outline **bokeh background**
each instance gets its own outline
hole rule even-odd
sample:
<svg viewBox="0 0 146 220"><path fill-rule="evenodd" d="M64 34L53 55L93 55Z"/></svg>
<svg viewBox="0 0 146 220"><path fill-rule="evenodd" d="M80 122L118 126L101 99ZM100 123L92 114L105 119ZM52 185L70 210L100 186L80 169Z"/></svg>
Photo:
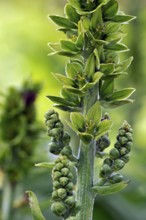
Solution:
<svg viewBox="0 0 146 220"><path fill-rule="evenodd" d="M63 14L63 8L66 2L65 0L60 0L56 1L52 0L0 0L0 91L5 92L10 85L18 86L27 78L31 77L34 81L42 83L43 87L37 100L37 117L43 124L44 114L53 104L45 97L48 95L59 95L60 91L60 84L52 77L51 72L57 72L64 73L64 65L67 59L58 56L48 57L47 55L49 51L47 44L49 42L57 42L60 38L64 38L64 35L56 31L56 26L47 18L48 14ZM105 220L127 220L131 219L136 220L146 220L146 70L145 66L146 60L146 0L130 0L126 1L118 0L121 8L127 13L137 16L138 18L125 27L125 32L128 34L124 41L130 49L129 53L123 54L124 58L134 55L134 60L129 70L129 75L118 80L119 87L135 87L137 91L133 96L135 100L134 104L129 105L110 111L111 118L115 121L113 130L110 136L114 140L117 128L121 125L122 121L126 119L132 124L134 131L134 146L131 155L131 160L125 168L123 172L127 178L132 180L129 187L123 191L115 195L97 198L95 202L94 215L94 220L98 219ZM28 190L33 190L37 195L41 204L42 209L47 219L53 220L57 219L54 215L50 213L50 200L48 199L51 194L51 184L50 173L46 170L42 168L33 168L30 172L27 179L20 183L16 197L21 197L22 191ZM52 158L47 156L47 147L46 140L42 137L39 142L38 149L36 152L36 162L41 162L42 159L51 160ZM32 219L29 207L25 206L15 211L14 220L30 220ZM63 120L65 116L64 113L60 112Z"/></svg>

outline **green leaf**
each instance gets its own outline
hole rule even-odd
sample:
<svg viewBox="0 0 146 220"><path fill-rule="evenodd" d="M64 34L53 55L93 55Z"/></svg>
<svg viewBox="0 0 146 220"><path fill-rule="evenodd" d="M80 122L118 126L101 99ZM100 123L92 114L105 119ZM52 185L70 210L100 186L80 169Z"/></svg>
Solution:
<svg viewBox="0 0 146 220"><path fill-rule="evenodd" d="M124 89L117 91L113 92L113 93L110 97L109 96L107 100L111 101L122 100L127 98L132 95L133 92L134 94L135 90L134 88L126 88L128 89Z"/></svg>
<svg viewBox="0 0 146 220"><path fill-rule="evenodd" d="M90 54L86 62L84 71L85 71L86 74L89 79L94 75L95 71L95 57L93 52L92 54Z"/></svg>
<svg viewBox="0 0 146 220"><path fill-rule="evenodd" d="M69 19L73 22L78 23L78 22L80 19L80 17L76 11L72 6L73 5L67 4L66 3L65 10L66 14Z"/></svg>
<svg viewBox="0 0 146 220"><path fill-rule="evenodd" d="M97 48L96 47L94 51L95 59L95 65L97 69L100 69L100 61L99 52Z"/></svg>
<svg viewBox="0 0 146 220"><path fill-rule="evenodd" d="M78 132L78 134L80 138L84 144L88 144L93 140L93 136L90 134L86 133L82 133Z"/></svg>
<svg viewBox="0 0 146 220"><path fill-rule="evenodd" d="M120 28L122 26L119 24L114 22L108 21L110 22L106 22L105 25L105 32L104 32L106 35L117 32Z"/></svg>
<svg viewBox="0 0 146 220"><path fill-rule="evenodd" d="M59 82L64 85L67 85L71 86L75 83L74 82L72 79L61 74L56 73L52 73L52 74L58 81Z"/></svg>
<svg viewBox="0 0 146 220"><path fill-rule="evenodd" d="M116 41L116 42L121 40L128 34L124 34L123 32L119 32L110 34L106 37L106 41L111 42Z"/></svg>
<svg viewBox="0 0 146 220"><path fill-rule="evenodd" d="M81 8L80 1L78 0L68 0L68 1L74 8L79 9Z"/></svg>
<svg viewBox="0 0 146 220"><path fill-rule="evenodd" d="M83 70L82 66L78 63L72 62L74 63L67 63L66 68L66 73L68 76L69 77L73 79L74 79L74 77L78 74L82 73L83 71Z"/></svg>
<svg viewBox="0 0 146 220"><path fill-rule="evenodd" d="M76 44L74 42L66 40L62 40L60 41L61 47L62 49L66 51L66 50L69 51L74 52L78 52L79 50L76 46Z"/></svg>
<svg viewBox="0 0 146 220"><path fill-rule="evenodd" d="M67 125L75 132L78 132L78 130L70 121L66 121Z"/></svg>
<svg viewBox="0 0 146 220"><path fill-rule="evenodd" d="M80 21L81 21L82 30L86 32L87 31L90 29L90 19L85 16L82 16Z"/></svg>
<svg viewBox="0 0 146 220"><path fill-rule="evenodd" d="M85 95L85 92L79 89L78 89L71 87L64 87L66 90L73 94L77 96L82 97Z"/></svg>
<svg viewBox="0 0 146 220"><path fill-rule="evenodd" d="M95 139L97 140L102 136L108 132L111 127L112 127L113 124L114 123L110 120L107 119L102 121L97 125L96 130Z"/></svg>
<svg viewBox="0 0 146 220"><path fill-rule="evenodd" d="M107 186L93 186L92 188L93 192L98 194L99 195L103 195L101 196L112 194L118 192L122 190L128 186L128 182L130 181L122 181L122 182L114 184Z"/></svg>
<svg viewBox="0 0 146 220"><path fill-rule="evenodd" d="M91 27L96 30L98 22L99 24L101 20L100 13L100 8L97 8L95 12L93 14L92 12L91 23Z"/></svg>
<svg viewBox="0 0 146 220"><path fill-rule="evenodd" d="M74 127L80 132L84 132L85 130L85 120L82 114L77 112L73 112L75 113L71 113L70 116L71 121Z"/></svg>
<svg viewBox="0 0 146 220"><path fill-rule="evenodd" d="M114 16L112 19L111 17L111 21L122 23L126 23L131 21L136 18L135 16L127 15L118 15Z"/></svg>
<svg viewBox="0 0 146 220"><path fill-rule="evenodd" d="M88 121L93 121L93 123L97 123L95 124L99 123L99 122L101 118L101 108L100 103L98 100L88 111L86 117Z"/></svg>
<svg viewBox="0 0 146 220"><path fill-rule="evenodd" d="M49 46L51 50L56 51L60 51L61 50L60 43L48 43L48 47Z"/></svg>
<svg viewBox="0 0 146 220"><path fill-rule="evenodd" d="M42 214L42 213L40 209L38 201L36 195L31 191L27 191L26 193L28 194L29 198L29 202L32 214L34 220L46 220Z"/></svg>
<svg viewBox="0 0 146 220"><path fill-rule="evenodd" d="M103 81L102 85L100 89L100 93L101 99L103 99L107 97L111 96L114 90L114 80L112 79L107 80Z"/></svg>
<svg viewBox="0 0 146 220"><path fill-rule="evenodd" d="M129 50L126 45L119 43L114 44L116 43L110 43L106 45L104 45L105 50L106 49L109 50L122 51L128 51Z"/></svg>
<svg viewBox="0 0 146 220"><path fill-rule="evenodd" d="M77 96L71 93L67 90L65 89L67 88L63 88L61 91L61 94L65 99L66 100L70 102L76 103L76 105L79 105L80 104L79 99Z"/></svg>
<svg viewBox="0 0 146 220"><path fill-rule="evenodd" d="M117 14L118 10L118 2L114 0L110 0L104 7L103 5L103 14L105 18L111 18L115 16Z"/></svg>
<svg viewBox="0 0 146 220"><path fill-rule="evenodd" d="M66 18L60 16L52 15L50 16L49 16L52 21L58 25L65 28L73 29L77 29L77 25Z"/></svg>
<svg viewBox="0 0 146 220"><path fill-rule="evenodd" d="M124 99L126 100L112 101L101 101L101 105L105 108L114 108L127 104L132 103L135 101L130 99Z"/></svg>
<svg viewBox="0 0 146 220"><path fill-rule="evenodd" d="M49 168L52 169L54 167L55 163L49 162L41 162L43 163L38 163L34 165L37 167Z"/></svg>
<svg viewBox="0 0 146 220"><path fill-rule="evenodd" d="M78 53L77 52L65 51L60 51L56 53L59 55L69 57L77 57L78 55Z"/></svg>
<svg viewBox="0 0 146 220"><path fill-rule="evenodd" d="M52 101L58 104L61 104L69 106L75 106L75 103L67 101L63 98L54 96L47 96L47 98L48 98Z"/></svg>
<svg viewBox="0 0 146 220"><path fill-rule="evenodd" d="M105 74L112 74L114 72L115 64L111 63L106 63L108 64L100 64L100 71L104 73Z"/></svg>
<svg viewBox="0 0 146 220"><path fill-rule="evenodd" d="M103 75L103 73L98 71L98 72L95 73L93 77L93 81L95 85L99 80L100 80Z"/></svg>
<svg viewBox="0 0 146 220"><path fill-rule="evenodd" d="M81 109L77 107L66 106L64 105L54 104L53 106L63 111L72 112L79 112Z"/></svg>
<svg viewBox="0 0 146 220"><path fill-rule="evenodd" d="M120 63L116 65L115 70L117 72L121 72L127 70L131 63L133 59L133 57L129 57L129 58Z"/></svg>
<svg viewBox="0 0 146 220"><path fill-rule="evenodd" d="M81 32L78 37L76 41L76 46L81 49L83 48L84 44L84 32Z"/></svg>

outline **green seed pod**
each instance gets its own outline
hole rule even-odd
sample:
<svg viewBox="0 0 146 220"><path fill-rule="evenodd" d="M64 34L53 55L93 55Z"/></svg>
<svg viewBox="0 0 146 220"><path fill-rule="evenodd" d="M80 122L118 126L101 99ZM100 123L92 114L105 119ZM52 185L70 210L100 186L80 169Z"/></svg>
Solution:
<svg viewBox="0 0 146 220"><path fill-rule="evenodd" d="M125 162L123 160L119 159L118 159L114 161L114 167L113 165L114 170L119 170L123 168L125 164Z"/></svg>
<svg viewBox="0 0 146 220"><path fill-rule="evenodd" d="M69 157L72 155L72 150L70 146L66 146L66 148L65 146L61 152L61 154L66 156Z"/></svg>
<svg viewBox="0 0 146 220"><path fill-rule="evenodd" d="M57 191L53 191L52 194L52 199L54 200L58 200L59 199Z"/></svg>
<svg viewBox="0 0 146 220"><path fill-rule="evenodd" d="M67 168L63 168L62 167L61 172L63 176L68 176L69 172L69 169Z"/></svg>
<svg viewBox="0 0 146 220"><path fill-rule="evenodd" d="M106 158L103 162L105 164L109 165L111 167L113 163L113 162L110 158Z"/></svg>
<svg viewBox="0 0 146 220"><path fill-rule="evenodd" d="M59 154L61 150L60 147L57 142L51 142L48 144L50 153L57 155Z"/></svg>
<svg viewBox="0 0 146 220"><path fill-rule="evenodd" d="M61 177L59 180L61 185L64 186L66 186L69 181L70 180L66 177Z"/></svg>
<svg viewBox="0 0 146 220"><path fill-rule="evenodd" d="M53 185L55 189L59 189L61 186L60 182L58 181L53 181Z"/></svg>
<svg viewBox="0 0 146 220"><path fill-rule="evenodd" d="M119 158L120 154L118 149L114 148L110 150L109 154L111 159L114 160Z"/></svg>
<svg viewBox="0 0 146 220"><path fill-rule="evenodd" d="M112 170L110 166L106 164L103 164L100 170L100 177L105 178L103 177L108 177L112 172Z"/></svg>
<svg viewBox="0 0 146 220"><path fill-rule="evenodd" d="M121 158L125 163L129 162L129 158L130 160L129 155L125 155L122 157Z"/></svg>
<svg viewBox="0 0 146 220"><path fill-rule="evenodd" d="M57 180L57 182L62 175L61 172L57 171L56 171L52 173L52 176L53 180Z"/></svg>
<svg viewBox="0 0 146 220"><path fill-rule="evenodd" d="M67 199L63 202L66 202L64 203L70 207L68 208L73 208L75 204L75 197L74 196L71 196L67 197Z"/></svg>
<svg viewBox="0 0 146 220"><path fill-rule="evenodd" d="M114 183L118 183L122 181L123 180L123 176L120 174L115 174L113 175L109 178L109 180L110 182L114 184Z"/></svg>
<svg viewBox="0 0 146 220"><path fill-rule="evenodd" d="M54 168L56 170L61 171L62 167L63 169L63 164L60 162L56 164Z"/></svg>
<svg viewBox="0 0 146 220"><path fill-rule="evenodd" d="M119 136L118 135L118 140L121 144L122 145L126 144L128 140L126 137L122 136L123 137Z"/></svg>
<svg viewBox="0 0 146 220"><path fill-rule="evenodd" d="M66 211L67 213L67 207L62 203L64 202L54 202L51 207L52 212L54 212L57 216L61 216L65 215Z"/></svg>
<svg viewBox="0 0 146 220"><path fill-rule="evenodd" d="M57 190L58 196L59 198L64 199L65 199L66 195L67 197L67 193L66 189L62 188L60 188Z"/></svg>

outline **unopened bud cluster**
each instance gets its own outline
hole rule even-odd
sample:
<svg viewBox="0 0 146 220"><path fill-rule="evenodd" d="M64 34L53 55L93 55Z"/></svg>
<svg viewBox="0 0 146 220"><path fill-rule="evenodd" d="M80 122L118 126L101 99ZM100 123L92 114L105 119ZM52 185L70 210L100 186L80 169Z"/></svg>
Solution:
<svg viewBox="0 0 146 220"><path fill-rule="evenodd" d="M73 175L71 170L72 166L70 161L73 156L72 150L70 146L69 147L69 143L71 139L69 135L69 134L64 132L64 127L61 121L60 121L58 113L53 110L49 110L45 115L46 120L45 122L48 128L48 135L52 138L50 143L49 144L49 151L54 154L60 156L55 160L55 165L52 171L53 187L52 197L53 201L51 208L51 209L57 216L61 216L65 218L69 216L71 214L71 210L75 207L75 194L73 190L74 185L72 181Z"/></svg>
<svg viewBox="0 0 146 220"><path fill-rule="evenodd" d="M109 153L109 157L104 160L100 170L100 177L101 177L100 181L99 181L101 185L106 184L112 183L112 184L120 182L123 180L123 176L121 174L117 173L116 172L122 169L129 160L129 153L131 150L132 144L133 146L132 130L131 126L125 121L119 130L116 143L114 144L114 148L111 149Z"/></svg>

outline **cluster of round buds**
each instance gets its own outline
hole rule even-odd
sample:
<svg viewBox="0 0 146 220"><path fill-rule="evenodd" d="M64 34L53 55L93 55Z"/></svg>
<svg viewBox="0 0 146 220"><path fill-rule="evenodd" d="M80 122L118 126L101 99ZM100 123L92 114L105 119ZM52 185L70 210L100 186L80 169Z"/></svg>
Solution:
<svg viewBox="0 0 146 220"><path fill-rule="evenodd" d="M69 143L71 139L69 134L65 132L64 131L64 127L62 122L60 121L58 113L53 110L49 110L45 115L45 123L48 129L48 134L51 138L51 142L49 144L49 151L54 154L56 155L60 154L61 151L64 147L65 146L69 145Z"/></svg>
<svg viewBox="0 0 146 220"><path fill-rule="evenodd" d="M67 156L61 155L60 156L60 157L56 159L55 164L55 165L52 171L53 187L53 191L52 196L53 202L51 208L52 211L58 216L64 217L64 218L68 217L72 209L75 208L75 194L73 190L74 184L73 186L72 178L73 176L71 170L72 167L69 160Z"/></svg>
<svg viewBox="0 0 146 220"><path fill-rule="evenodd" d="M131 126L125 121L119 130L116 143L114 144L114 148L111 149L109 153L109 157L104 160L100 170L100 176L102 179L101 183L106 183L108 182L113 183L117 183L122 181L123 177L121 174L115 173L120 170L124 167L124 166L129 160L129 153L131 150L132 144L133 146L132 130Z"/></svg>

